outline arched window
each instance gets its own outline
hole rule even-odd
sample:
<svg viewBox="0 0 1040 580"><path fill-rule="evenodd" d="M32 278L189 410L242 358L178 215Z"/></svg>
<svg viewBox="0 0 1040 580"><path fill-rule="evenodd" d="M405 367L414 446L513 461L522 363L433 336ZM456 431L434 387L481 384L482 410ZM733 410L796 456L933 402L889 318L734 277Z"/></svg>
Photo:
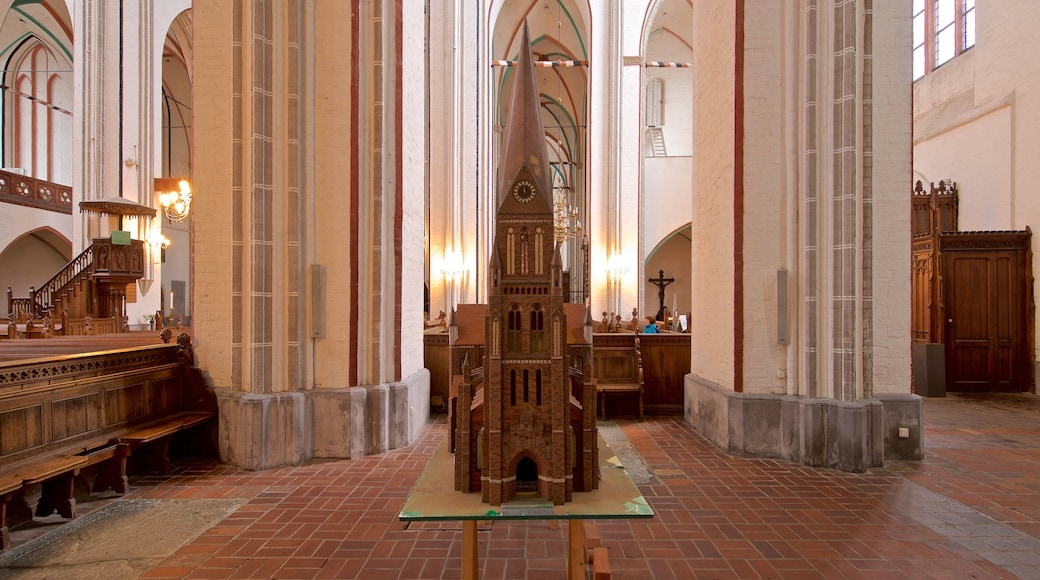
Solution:
<svg viewBox="0 0 1040 580"><path fill-rule="evenodd" d="M516 398L517 383L516 370L511 368L510 373L510 402L511 406L516 406L517 396Z"/></svg>
<svg viewBox="0 0 1040 580"><path fill-rule="evenodd" d="M39 38L29 36L12 55L8 63L5 80L5 136L4 167L23 169L28 176L65 185L72 184L72 105L73 83L72 67L65 59L57 57Z"/></svg>
<svg viewBox="0 0 1040 580"><path fill-rule="evenodd" d="M522 344L521 334L522 320L519 305L514 303L510 307L508 314L508 319L506 349L510 352L516 352L521 350Z"/></svg>
<svg viewBox="0 0 1040 580"><path fill-rule="evenodd" d="M525 403L529 402L529 370L524 368L523 373L523 400Z"/></svg>
<svg viewBox="0 0 1040 580"><path fill-rule="evenodd" d="M542 401L542 372L540 368L535 371L536 400L536 405L541 407Z"/></svg>
<svg viewBox="0 0 1040 580"><path fill-rule="evenodd" d="M532 306L532 310L530 316L530 330L531 352L541 352L545 350L544 327L544 313L540 304L537 303Z"/></svg>

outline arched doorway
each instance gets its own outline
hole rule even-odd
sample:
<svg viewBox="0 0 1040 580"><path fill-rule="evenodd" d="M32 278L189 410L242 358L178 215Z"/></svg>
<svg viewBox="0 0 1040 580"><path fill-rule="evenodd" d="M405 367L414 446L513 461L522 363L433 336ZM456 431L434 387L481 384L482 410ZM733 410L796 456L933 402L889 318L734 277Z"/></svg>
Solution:
<svg viewBox="0 0 1040 580"><path fill-rule="evenodd" d="M524 457L518 463L516 469L516 491L518 496L527 495L537 495L539 491L538 486L538 467L535 461L529 457Z"/></svg>

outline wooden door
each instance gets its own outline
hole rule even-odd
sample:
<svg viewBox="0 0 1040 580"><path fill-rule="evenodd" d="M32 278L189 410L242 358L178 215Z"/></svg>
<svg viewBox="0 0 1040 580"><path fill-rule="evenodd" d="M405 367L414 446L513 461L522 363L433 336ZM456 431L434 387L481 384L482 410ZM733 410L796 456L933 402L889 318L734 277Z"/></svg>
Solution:
<svg viewBox="0 0 1040 580"><path fill-rule="evenodd" d="M1032 356L1028 336L1032 297L1029 276L1028 249L980 249L976 248L942 250L947 391L1028 391L1032 382Z"/></svg>

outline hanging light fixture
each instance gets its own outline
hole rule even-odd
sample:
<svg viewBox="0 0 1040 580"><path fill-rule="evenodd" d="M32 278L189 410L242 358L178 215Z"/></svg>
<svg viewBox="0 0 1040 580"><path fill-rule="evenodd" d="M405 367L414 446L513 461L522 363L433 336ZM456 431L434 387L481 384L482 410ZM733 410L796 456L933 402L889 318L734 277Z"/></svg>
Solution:
<svg viewBox="0 0 1040 580"><path fill-rule="evenodd" d="M183 222L188 218L192 196L190 184L186 179L166 178L156 178L155 183L155 190L158 196L158 200L166 217L173 222Z"/></svg>
<svg viewBox="0 0 1040 580"><path fill-rule="evenodd" d="M567 194L571 187L563 185L554 185L553 202L554 233L555 241L559 243L580 236L582 232L582 224L578 218L579 214L579 209L569 203Z"/></svg>

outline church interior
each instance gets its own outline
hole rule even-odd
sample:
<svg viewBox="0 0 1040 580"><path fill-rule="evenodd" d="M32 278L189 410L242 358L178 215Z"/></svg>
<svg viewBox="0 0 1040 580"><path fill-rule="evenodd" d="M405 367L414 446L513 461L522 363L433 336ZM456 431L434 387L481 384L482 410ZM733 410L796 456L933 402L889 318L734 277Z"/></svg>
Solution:
<svg viewBox="0 0 1040 580"><path fill-rule="evenodd" d="M423 538L437 537L442 555L466 549L449 528L397 522L395 510L439 440L448 436L456 453L454 493L479 492L491 507L531 493L557 505L596 488L597 442L607 442L655 512L655 520L598 523L616 577L870 577L870 568L942 578L943 560L989 577L1036 576L1027 546L1040 547L1034 492L1004 488L1005 479L1035 474L1037 333L1031 226L1040 215L1031 151L1040 148L1040 95L1028 25L1040 17L1040 5L983 0L699 1L495 0L483 3L232 0L9 0L0 3L0 287L7 291L0 348L0 570L19 567L16 553L49 530L46 518L78 523L115 506L193 495L192 481L208 481L224 504L180 544L195 549L270 492L260 521L290 507L294 488L365 503L348 512L371 528L350 527L329 554L299 564L302 577L473 577L451 557L417 556ZM512 522L479 530L482 577L554 576L565 558L546 522ZM930 553L909 558L882 544L855 555L845 534L885 535L838 516L826 557L795 541L827 537L795 503L828 513L816 490L837 489L836 510L927 528L923 538L893 537ZM950 518L993 517L1010 547L998 554L927 518L940 506ZM181 570L172 552L151 562L154 577L179 577L217 564L212 553ZM295 577L274 554L236 569L245 577ZM524 537L524 554L495 552L505 533ZM960 468L996 474L972 488ZM351 493L318 485L324 477L352 483ZM1020 451L1015 457L987 452L989 443ZM792 501L758 499L766 486ZM91 502L89 487L120 496Z"/></svg>

